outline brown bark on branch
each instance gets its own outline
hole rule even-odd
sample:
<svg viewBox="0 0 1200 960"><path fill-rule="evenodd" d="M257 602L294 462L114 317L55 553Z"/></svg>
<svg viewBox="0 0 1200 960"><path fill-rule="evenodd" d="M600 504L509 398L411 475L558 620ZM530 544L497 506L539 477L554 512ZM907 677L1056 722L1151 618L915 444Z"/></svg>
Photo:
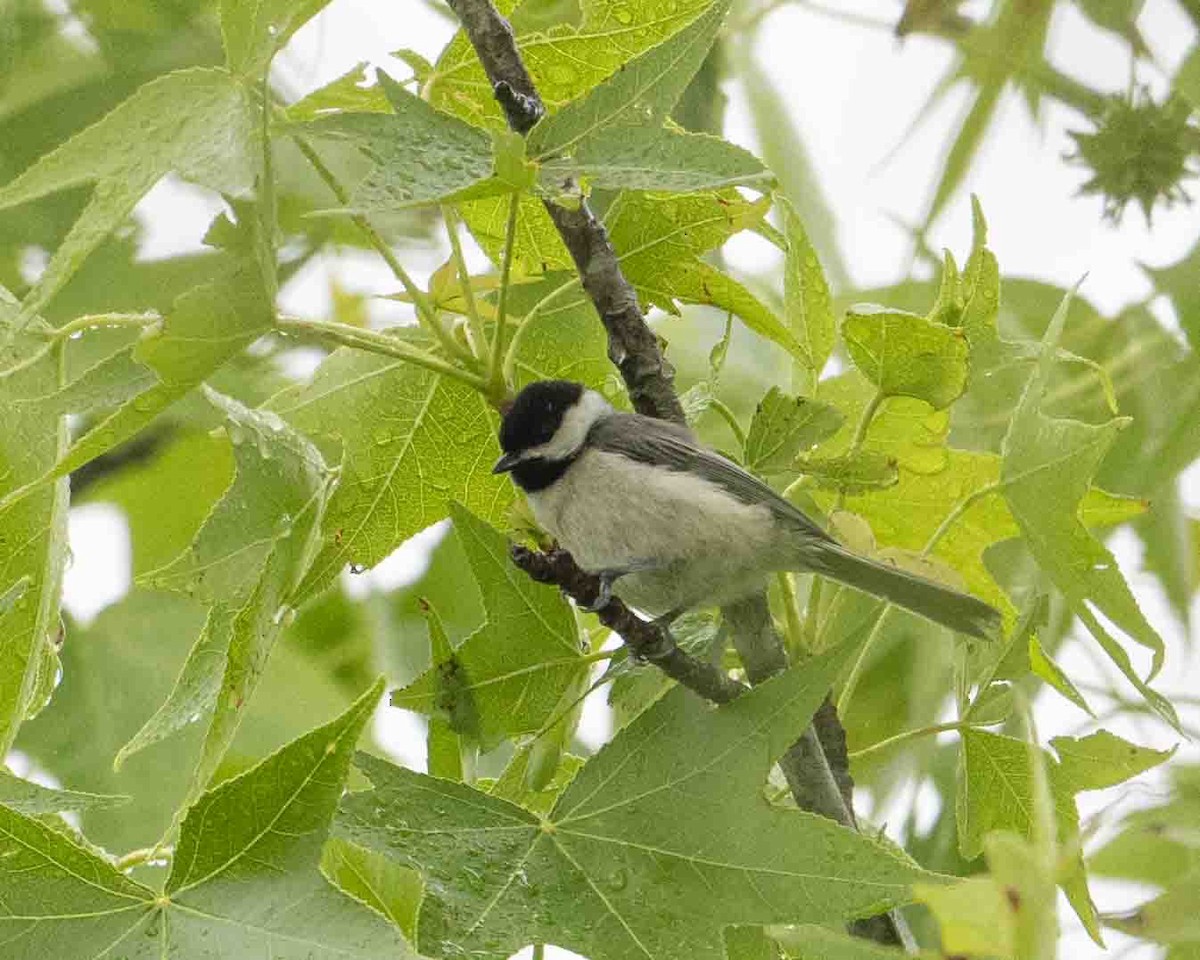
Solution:
<svg viewBox="0 0 1200 960"><path fill-rule="evenodd" d="M619 369L634 408L642 414L683 424L686 419L674 388L673 371L642 314L636 292L621 271L617 255L604 228L584 202L571 208L548 200L543 202L576 266L584 289L594 304L607 333L609 358ZM446 0L459 19L482 64L511 129L526 134L546 111L520 56L511 27L489 0ZM691 657L677 647L667 631L639 619L615 596L598 613L601 622L620 635L634 654L659 666L665 673L715 703L728 702L746 689L718 668ZM855 829L853 814L846 799L848 772L831 770L821 741L830 737L830 716L825 715L820 729L811 726L779 762L799 804ZM787 665L786 653L772 626L764 594L723 610L751 680L763 679ZM557 584L577 602L590 606L599 593L599 579L582 571L564 550L543 554L514 546L513 562L537 581ZM851 925L854 934L885 943L905 943L904 926L897 916L885 915Z"/></svg>
<svg viewBox="0 0 1200 960"><path fill-rule="evenodd" d="M658 340L645 322L635 290L621 272L616 253L603 226L583 201L575 209L546 200L545 206L575 263L584 288L591 299L608 334L608 355L621 372L634 409L643 414L684 424L683 411L674 388L674 371L662 355ZM542 115L545 109L519 54L511 28L489 0L448 0L476 51L511 128L524 135Z"/></svg>

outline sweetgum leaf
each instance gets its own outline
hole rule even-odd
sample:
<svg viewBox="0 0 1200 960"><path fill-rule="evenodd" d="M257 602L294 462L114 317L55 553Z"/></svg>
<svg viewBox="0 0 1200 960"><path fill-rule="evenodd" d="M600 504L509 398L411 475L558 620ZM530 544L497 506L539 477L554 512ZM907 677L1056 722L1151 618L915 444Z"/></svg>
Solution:
<svg viewBox="0 0 1200 960"><path fill-rule="evenodd" d="M112 808L121 806L131 801L128 796L98 794L85 792L49 788L19 777L0 766L0 805L31 816L67 811L86 811Z"/></svg>
<svg viewBox="0 0 1200 960"><path fill-rule="evenodd" d="M847 350L856 365L884 396L906 396L924 400L936 409L942 409L953 403L965 391L968 371L968 345L962 332L919 316L885 309L860 306L849 311L843 324L842 331Z"/></svg>
<svg viewBox="0 0 1200 960"><path fill-rule="evenodd" d="M1008 737L970 729L963 731L957 803L960 851L967 857L978 856L983 849L985 834L997 830L1011 830L1027 838L1033 835L1034 784L1030 769L1028 743ZM1074 797L1080 792L1113 786L1167 760L1171 753L1137 747L1103 730L1084 738L1056 738L1052 743L1061 760L1057 761L1043 752L1043 762L1047 770L1055 811L1059 845L1068 849L1078 845L1079 823ZM1080 851L1076 849L1060 881L1071 903L1093 936L1098 936L1097 917L1089 895Z"/></svg>
<svg viewBox="0 0 1200 960"><path fill-rule="evenodd" d="M66 524L68 501L66 480L43 488L0 512L0 610L0 755L6 753L34 701L45 649L57 630L61 579L67 556ZM30 393L53 389L59 381L55 359L50 354L33 365L0 378L0 484L0 497L41 479L61 456L67 445L66 420L50 406L14 402ZM17 306L5 290L0 287L0 338L18 314ZM34 336L26 334L16 342L23 352L35 349Z"/></svg>
<svg viewBox="0 0 1200 960"><path fill-rule="evenodd" d="M556 113L543 119L528 135L528 149L531 159L544 161L557 157L572 157L585 166L596 150L606 151L601 142L608 138L621 139L630 129L660 128L705 58L716 37L728 8L728 0L713 0L695 20L666 40L642 54L625 61L617 72L579 98L565 105Z"/></svg>
<svg viewBox="0 0 1200 960"><path fill-rule="evenodd" d="M946 448L943 467L932 472L914 471L900 464L899 483L890 488L849 495L844 506L867 519L879 543L923 552L932 541L931 555L944 561L962 576L968 590L998 608L1011 628L1017 612L984 563L984 553L992 544L1021 535L1021 530L1006 501L1001 458L993 454ZM1145 507L1141 501L1117 497L1092 488L1079 503L1081 521L1091 527L1107 526L1134 517Z"/></svg>
<svg viewBox="0 0 1200 960"><path fill-rule="evenodd" d="M392 705L444 718L458 734L489 749L505 738L538 731L551 716L567 691L587 672L573 613L557 589L533 582L510 563L506 538L456 503L451 505L455 534L459 538L479 588L488 621L447 657L441 658L411 684L392 693Z"/></svg>
<svg viewBox="0 0 1200 960"><path fill-rule="evenodd" d="M518 33L517 47L544 102L551 111L587 92L643 52L673 36L711 8L713 0L648 0L634 4L616 4L603 0L585 0L580 5L582 17L579 26L557 25L544 32ZM492 96L491 87L466 37L460 32L443 52L426 84L430 102L440 109L460 117L477 126L504 127L504 119ZM499 3L500 12L506 14L512 9L512 3Z"/></svg>
<svg viewBox="0 0 1200 960"><path fill-rule="evenodd" d="M798 665L718 710L678 687L632 722L582 768L548 814L541 816L465 785L436 780L361 754L358 762L375 789L346 798L337 821L337 835L420 869L427 883L418 931L418 949L429 955L452 955L463 949L488 957L508 956L529 942L550 942L600 960L631 957L721 958L724 925L785 922L834 924L902 901L921 870L888 848L815 815L769 806L761 789L772 759L783 753L808 721L851 652L841 648Z"/></svg>
<svg viewBox="0 0 1200 960"><path fill-rule="evenodd" d="M296 597L310 597L334 579L344 566L369 567L379 562L408 538L448 515L448 503L455 499L485 519L499 520L514 497L510 483L492 476L489 469L499 455L494 416L484 399L471 389L402 361L344 348L326 358L310 384L285 391L271 400L270 407L314 440L331 463L341 462L340 482L329 503L322 529L323 542Z"/></svg>
<svg viewBox="0 0 1200 960"><path fill-rule="evenodd" d="M577 146L571 155L563 158L552 157L541 164L539 175L544 189L552 193L565 182L585 178L592 187L604 188L689 193L741 185L766 185L773 176L755 156L742 148L707 134L667 131L645 128L622 129L618 132L605 128L601 133Z"/></svg>
<svg viewBox="0 0 1200 960"><path fill-rule="evenodd" d="M229 69L234 73L248 75L255 78L263 74L274 56L300 27L323 8L330 0L221 0L220 12L221 26Z"/></svg>
<svg viewBox="0 0 1200 960"><path fill-rule="evenodd" d="M1126 651L1091 612L1093 608L1154 654L1149 679L1162 667L1163 641L1144 616L1110 551L1090 534L1079 518L1079 507L1093 477L1124 421L1116 419L1097 425L1046 416L1041 407L1070 298L1064 300L1046 332L1038 365L1018 403L1003 445L1001 475L1006 500L1034 556L1107 653L1157 713L1173 726L1179 727L1174 708L1136 673Z"/></svg>
<svg viewBox="0 0 1200 960"><path fill-rule="evenodd" d="M16 206L68 188L88 184L95 186L91 199L24 302L21 311L22 322L38 311L65 283L100 242L130 215L138 201L165 175L172 172L186 180L223 193L240 194L252 185L257 167L256 126L247 93L227 72L221 69L195 68L175 72L147 83L113 111L42 158L0 190L0 210Z"/></svg>
<svg viewBox="0 0 1200 960"><path fill-rule="evenodd" d="M837 408L819 401L790 396L773 386L758 404L748 430L744 451L744 461L747 469L757 473L767 473L792 469L798 454L816 445L836 432L842 425L843 417Z"/></svg>
<svg viewBox="0 0 1200 960"><path fill-rule="evenodd" d="M784 276L785 319L803 348L804 356L801 361L814 388L835 344L837 329L828 285L818 257L799 217L787 200L781 198L778 202L787 243Z"/></svg>
<svg viewBox="0 0 1200 960"><path fill-rule="evenodd" d="M510 289L508 307L511 315L524 318L516 360L515 374L518 387L537 379L571 379L599 390L612 376L612 366L607 356L607 339L593 303L579 285L574 274L550 273L535 283L523 284Z"/></svg>
<svg viewBox="0 0 1200 960"><path fill-rule="evenodd" d="M287 130L307 139L347 145L353 149L367 172L351 189L350 206L356 213L377 214L454 198L490 179L493 171L492 140L487 134L454 117L443 114L381 73L380 82L392 106L392 112L348 112L319 117L307 123L290 125ZM506 192L505 184L494 182L492 192Z"/></svg>
<svg viewBox="0 0 1200 960"><path fill-rule="evenodd" d="M332 479L318 451L275 414L249 408L206 388L210 401L226 415L236 464L234 481L197 534L190 548L168 565L144 576L144 582L193 596L210 606L205 626L164 705L118 754L117 762L194 721L197 716L211 718L189 795L194 796L207 784L232 741L243 714L243 707L257 686L273 646L295 604L295 592L311 561Z"/></svg>
<svg viewBox="0 0 1200 960"><path fill-rule="evenodd" d="M1055 775L1056 782L1075 792L1103 789L1117 785L1170 759L1175 750L1160 751L1130 743L1102 729L1081 738L1063 736L1052 738L1050 744L1060 760Z"/></svg>
<svg viewBox="0 0 1200 960"><path fill-rule="evenodd" d="M685 195L623 193L609 210L605 220L622 269L642 300L673 313L679 312L675 302L707 304L736 314L751 330L783 347L799 360L803 360L804 350L792 330L741 283L700 259L700 254L720 246L730 236L757 223L766 212L770 200L748 202L732 189Z"/></svg>
<svg viewBox="0 0 1200 960"><path fill-rule="evenodd" d="M424 887L418 872L401 865L377 852L356 846L338 838L331 838L326 844L321 857L321 870L334 885L381 913L400 929L408 941L415 939L417 918Z"/></svg>
<svg viewBox="0 0 1200 960"><path fill-rule="evenodd" d="M115 954L136 960L166 956L219 957L266 955L283 960L365 959L414 955L397 931L381 915L334 890L317 870L322 847L345 780L352 750L383 689L378 683L342 716L291 743L248 772L202 795L185 817L169 878L162 893L127 877L97 853L39 821L0 806L0 874L5 890L5 910L0 916L0 937L13 960L30 960L50 956L71 960L98 960Z"/></svg>
<svg viewBox="0 0 1200 960"><path fill-rule="evenodd" d="M224 269L215 280L180 295L160 326L149 327L134 343L124 346L93 369L99 379L136 384L136 394L102 419L65 450L51 469L29 482L27 490L70 473L138 433L270 329L275 315L258 266L249 261L238 262L226 256ZM21 397L34 407L41 390Z"/></svg>

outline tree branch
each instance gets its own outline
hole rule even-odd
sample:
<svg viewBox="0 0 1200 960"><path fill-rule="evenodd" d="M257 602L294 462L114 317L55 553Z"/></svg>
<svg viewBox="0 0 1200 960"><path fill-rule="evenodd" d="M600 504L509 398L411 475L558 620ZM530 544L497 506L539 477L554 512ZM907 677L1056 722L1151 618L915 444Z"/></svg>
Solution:
<svg viewBox="0 0 1200 960"><path fill-rule="evenodd" d="M674 386L674 371L663 356L657 339L646 323L635 290L621 272L617 256L604 228L583 200L572 209L547 200L543 203L574 261L584 288L595 306L608 335L608 355L620 371L635 410L646 415L681 423L686 422ZM511 128L524 135L546 111L519 54L511 28L489 0L448 0L476 51Z"/></svg>
<svg viewBox="0 0 1200 960"><path fill-rule="evenodd" d="M654 664L666 674L711 702L722 703L730 701L748 689L715 665L693 657L679 648L668 631L656 624L639 619L619 598L614 597L596 613L603 624L621 637L634 656ZM584 572L567 552L561 549L540 553L516 544L509 551L513 562L536 582L557 584L578 605L591 607L599 597L600 577Z"/></svg>
<svg viewBox="0 0 1200 960"><path fill-rule="evenodd" d="M583 286L599 314L608 336L608 355L620 371L633 406L641 414L684 424L686 420L674 387L673 372L642 313L635 290L621 272L617 255L603 226L583 201L573 208L545 201L544 205L575 264ZM482 64L511 129L525 135L546 111L519 53L511 27L489 0L446 0L459 19ZM601 622L620 635L635 655L654 663L670 676L713 702L727 702L745 689L715 666L692 658L676 647L668 632L642 621L615 597L598 612ZM780 761L798 804L853 828L855 822L827 760L816 727L811 727ZM723 611L751 680L771 675L787 666L787 655L772 626L765 592ZM513 561L534 579L558 585L577 601L589 606L598 597L599 579L582 572L565 550L542 554L514 546ZM905 943L905 928L897 916L887 915L851 925L854 933L884 943ZM740 612L755 623L737 623Z"/></svg>

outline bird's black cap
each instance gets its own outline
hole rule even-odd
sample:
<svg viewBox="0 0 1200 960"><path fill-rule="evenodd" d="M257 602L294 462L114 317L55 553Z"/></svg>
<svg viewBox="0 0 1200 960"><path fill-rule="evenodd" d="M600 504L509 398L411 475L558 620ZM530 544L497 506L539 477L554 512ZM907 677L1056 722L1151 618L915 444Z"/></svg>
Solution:
<svg viewBox="0 0 1200 960"><path fill-rule="evenodd" d="M581 399L585 389L581 384L563 380L545 380L534 382L522 389L503 418L499 438L501 447L505 454L517 454L550 441L561 424L566 412Z"/></svg>

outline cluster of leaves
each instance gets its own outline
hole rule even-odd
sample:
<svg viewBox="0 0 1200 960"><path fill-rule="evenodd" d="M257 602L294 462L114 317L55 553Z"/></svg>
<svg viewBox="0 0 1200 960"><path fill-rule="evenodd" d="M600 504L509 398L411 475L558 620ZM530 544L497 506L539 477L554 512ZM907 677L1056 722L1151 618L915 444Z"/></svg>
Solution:
<svg viewBox="0 0 1200 960"><path fill-rule="evenodd" d="M565 23L540 8L515 11L519 47L550 111L525 139L507 132L469 44L457 35L434 64L408 52L412 82L354 72L286 106L267 81L272 60L321 1L79 4L93 46L77 47L58 16L30 0L13 20L12 77L0 101L6 180L0 195L0 345L0 738L70 789L0 776L0 942L12 956L506 956L529 943L555 943L589 956L886 956L842 934L846 921L916 899L939 921L922 933L958 955L1049 956L1056 883L1097 940L1074 797L1123 782L1168 758L1103 731L1053 738L1042 750L1014 704L1042 682L1091 715L1090 699L1054 661L1074 617L1161 723L1180 729L1174 706L1151 686L1165 651L1096 530L1132 520L1182 618L1196 587L1196 549L1175 489L1178 473L1200 453L1195 256L1160 275L1192 340L1186 349L1139 308L1112 320L1057 289L1001 281L979 208L965 265L946 254L940 281L861 293L887 307L838 304L818 256L829 238L809 200L791 207L762 160L708 133L685 127L728 10L725 0L585 4ZM606 357L603 330L543 203L578 203L585 194L601 209L622 269L647 307L659 307L696 432L832 525L854 547L974 592L1003 611L1004 643L964 645L929 624L833 585L782 578L771 600L798 665L718 711L605 645L600 628L510 566L503 528L524 525L509 482L492 476L497 408L524 381L567 375L624 402ZM843 712L857 777L881 806L925 771L947 803L931 832L904 824L906 850L802 812L763 784L831 687ZM416 324L373 331L352 301L331 321L279 316L278 288L329 242L375 249L393 271ZM68 508L82 501L115 503L130 527L136 588L85 628L59 613ZM228 209L210 225L207 252L141 261L129 214L166 174L222 194ZM375 565L414 535L448 516L454 523L417 588L352 601L339 575ZM393 686L391 704L428 716L428 776L380 759L363 729L381 693L380 668ZM709 254L740 230L755 230L781 251L784 281L765 290L718 267ZM620 731L592 757L575 756L579 705L601 660ZM452 254L423 289L392 252L392 241L428 237L440 207ZM1188 871L1161 878L1167 903L1110 922L1173 943ZM305 381L285 373L296 337L336 346ZM679 631L696 655L724 658L725 636L702 616ZM460 248L463 223L497 270L471 277ZM1110 874L1132 869L1115 844L1098 855ZM40 273L28 270L29 248L53 250ZM762 117L771 91L746 74ZM360 739L358 789L342 798ZM313 715L341 716L309 733ZM56 814L77 810L82 833ZM952 745L923 735L954 729Z"/></svg>

